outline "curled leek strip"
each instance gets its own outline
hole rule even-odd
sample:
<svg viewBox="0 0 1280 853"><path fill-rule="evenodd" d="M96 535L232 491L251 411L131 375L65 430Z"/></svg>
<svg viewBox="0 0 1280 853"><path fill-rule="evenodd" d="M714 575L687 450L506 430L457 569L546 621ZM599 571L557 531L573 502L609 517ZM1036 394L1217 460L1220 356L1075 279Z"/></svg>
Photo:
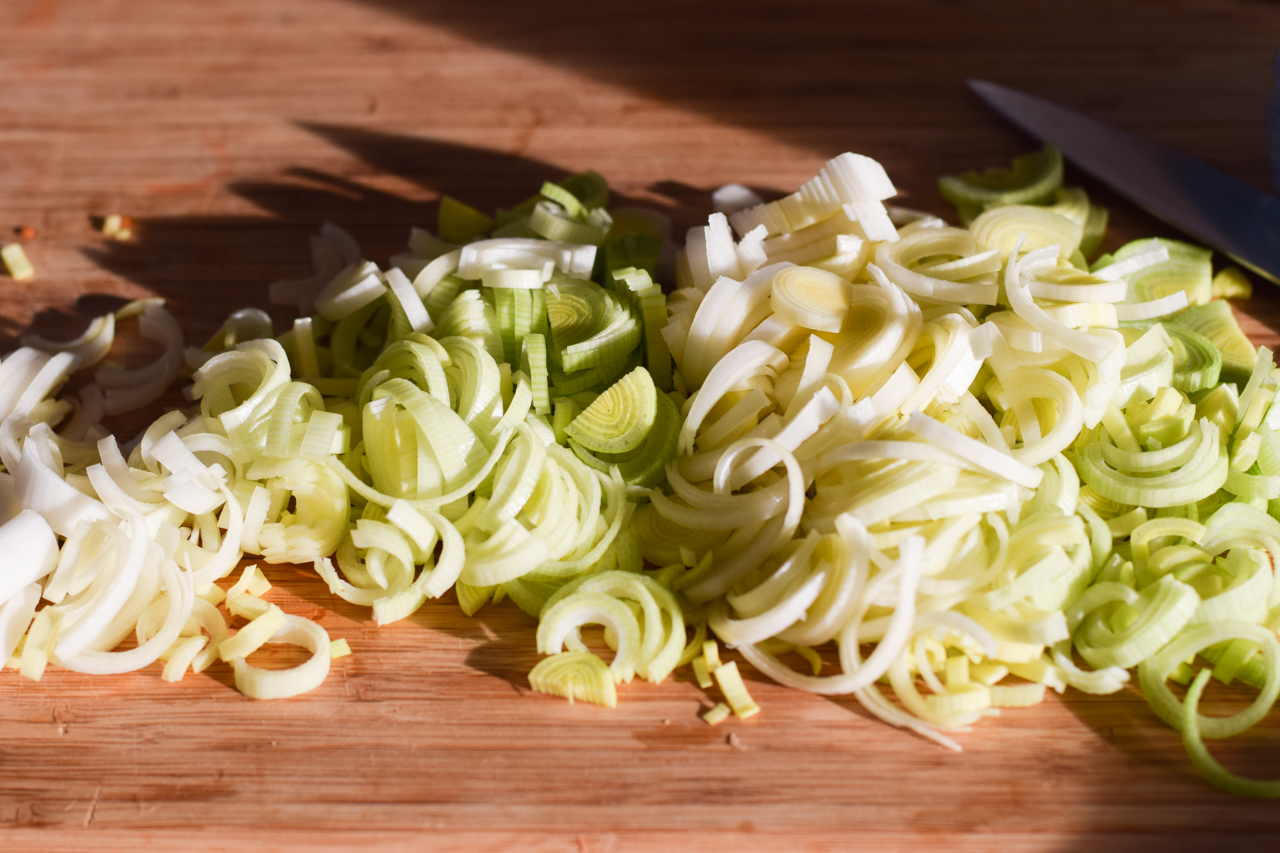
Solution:
<svg viewBox="0 0 1280 853"><path fill-rule="evenodd" d="M115 327L115 314L105 314L95 318L81 335L69 341L55 342L38 335L24 335L21 339L22 345L48 353L68 352L76 357L81 367L87 367L97 363L109 352L114 341Z"/></svg>
<svg viewBox="0 0 1280 853"><path fill-rule="evenodd" d="M1212 672L1202 668L1188 690L1181 718L1181 728L1184 745L1193 763L1202 776L1217 788L1235 796L1259 798L1271 798L1280 797L1280 781L1262 781L1243 778L1231 773L1221 766L1209 753L1202 739L1200 730L1198 708L1202 693ZM1275 681L1275 674L1271 673L1271 680Z"/></svg>
<svg viewBox="0 0 1280 853"><path fill-rule="evenodd" d="M1138 670L1143 693L1153 710L1170 726L1182 731L1186 709L1164 682L1176 666L1206 647L1231 639L1242 639L1256 644L1262 651L1266 681L1252 704L1242 712L1226 717L1208 717L1196 715L1198 734L1213 739L1229 737L1253 726L1271 709L1280 693L1280 645L1273 633L1261 626L1235 621L1226 621L1216 624L1203 625L1186 632L1140 664Z"/></svg>
<svg viewBox="0 0 1280 853"><path fill-rule="evenodd" d="M303 647L314 653L307 661L293 668L282 670L265 670L248 663L242 656L233 661L236 687L244 695L258 699L275 699L292 697L313 690L321 684L327 676L330 664L330 641L328 633L315 622L286 614L284 624L266 641L272 643L286 643Z"/></svg>
<svg viewBox="0 0 1280 853"><path fill-rule="evenodd" d="M1080 625L1075 643L1082 656L1096 669L1110 666L1131 667L1147 659L1181 631L1194 614L1200 600L1193 589L1167 575L1140 592L1133 606L1137 612L1135 620L1123 630L1117 631L1107 624L1097 610Z"/></svg>
<svg viewBox="0 0 1280 853"><path fill-rule="evenodd" d="M930 302L953 302L965 304L996 305L999 286L993 281L980 280L982 273L978 271L973 282L951 280L931 273L944 272L927 268L920 269L915 266L921 259L941 256L959 259L973 258L984 252L969 231L952 228L921 228L893 243L883 243L878 246L875 256L875 264L889 280L912 296Z"/></svg>

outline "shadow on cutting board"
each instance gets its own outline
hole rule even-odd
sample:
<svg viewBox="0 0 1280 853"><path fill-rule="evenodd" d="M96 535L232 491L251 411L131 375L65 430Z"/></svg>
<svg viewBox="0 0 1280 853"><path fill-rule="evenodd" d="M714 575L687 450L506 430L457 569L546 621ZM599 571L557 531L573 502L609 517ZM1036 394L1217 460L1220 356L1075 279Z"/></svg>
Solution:
<svg viewBox="0 0 1280 853"><path fill-rule="evenodd" d="M1187 42L1188 33L1227 28L1238 34L1272 30L1275 21L1266 3L1228 4L1231 9L1203 6L1078 0L1058 15L1017 14L1007 0L923 0L913 3L872 0L851 4L842 0L709 0L693 4L678 0L565 0L555 3L459 3L448 0L357 0L363 4L447 30L469 40L544 63L733 126L744 128L829 156L847 149L860 115L890 127L913 127L926 134L974 106L961 87L964 77L982 77L1050 92L1068 78L1105 103L1120 94L1157 86L1166 91L1195 91L1206 75L1204 64L1184 61L1188 52L1209 47L1205 41ZM917 148L906 135L879 138L867 153L879 157L899 148ZM1151 33L1141 48L1144 62L1134 63L1133 33ZM1270 80L1250 74L1242 76L1262 95Z"/></svg>
<svg viewBox="0 0 1280 853"><path fill-rule="evenodd" d="M115 275L141 285L165 299L187 333L189 343L199 345L218 328L228 313L251 304L269 310L279 331L293 320L293 308L269 305L266 289L271 280L307 277L312 270L308 240L328 220L350 230L368 258L380 263L405 249L411 225L435 230L437 196L448 194L484 210L513 206L537 191L543 181L561 179L569 174L558 166L525 157L426 138L337 125L305 124L303 128L343 149L367 166L353 166L348 174L329 174L297 165L275 180L233 182L227 189L270 214L266 216L194 216L147 219L137 222L137 239L132 242L112 242L84 251L91 260ZM680 234L710 213L709 190L671 182L662 182L649 189L668 203L664 205L611 192L611 205L636 205L659 209L673 220L673 234ZM77 304L78 319L57 311L46 311L32 326L57 337L78 333L92 315L119 303L113 298L91 293ZM370 186L355 176L369 174L372 167L374 174L393 175L421 189L431 200L414 200Z"/></svg>

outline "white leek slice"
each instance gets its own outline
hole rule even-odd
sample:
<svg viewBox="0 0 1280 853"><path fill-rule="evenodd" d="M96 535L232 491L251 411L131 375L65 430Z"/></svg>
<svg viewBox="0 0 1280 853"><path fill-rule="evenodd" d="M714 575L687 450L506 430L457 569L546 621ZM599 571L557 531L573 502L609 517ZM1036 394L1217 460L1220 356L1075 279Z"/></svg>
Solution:
<svg viewBox="0 0 1280 853"><path fill-rule="evenodd" d="M58 637L57 656L64 660L74 658L92 644L126 603L133 591L147 559L150 536L145 520L137 511L130 508L125 511L129 519L129 529L127 535L122 529L117 533L115 567L109 583L81 610L77 612L78 619Z"/></svg>
<svg viewBox="0 0 1280 853"><path fill-rule="evenodd" d="M115 325L115 314L109 313L94 318L83 333L70 341L56 342L35 334L24 335L21 339L23 347L30 347L49 353L68 352L76 357L80 367L87 367L97 363L109 352L114 341Z"/></svg>
<svg viewBox="0 0 1280 853"><path fill-rule="evenodd" d="M995 475L1012 481L1027 488L1036 488L1043 477L1043 472L976 440L955 431L918 412L911 415L904 427L909 430Z"/></svg>
<svg viewBox="0 0 1280 853"><path fill-rule="evenodd" d="M1023 245L1023 238L1019 236L1004 274L1005 292L1011 306L1016 313L1044 334L1047 339L1090 361L1101 362L1111 353L1117 344L1103 337L1089 334L1086 330L1068 328L1052 318L1032 299L1024 274L1056 261L1058 246L1051 246L1033 250L1022 256L1017 256Z"/></svg>
<svg viewBox="0 0 1280 853"><path fill-rule="evenodd" d="M403 272L394 268L385 272L385 279L391 293L400 305L406 316L413 331L426 333L434 330L435 326L424 305L421 296Z"/></svg>
<svg viewBox="0 0 1280 853"><path fill-rule="evenodd" d="M150 365L135 369L101 368L95 376L95 382L105 390L104 406L106 414L113 415L129 412L147 405L160 398L179 375L185 363L183 354L184 336L176 321L158 299L147 303L139 321L140 335L164 345L165 351Z"/></svg>
<svg viewBox="0 0 1280 853"><path fill-rule="evenodd" d="M850 283L837 275L810 267L790 266L778 271L772 279L771 305L775 312L796 325L819 331L836 332L840 330L850 306L849 297Z"/></svg>
<svg viewBox="0 0 1280 853"><path fill-rule="evenodd" d="M559 272L574 278L588 279L595 262L596 246L526 238L498 238L470 243L460 249L457 272L460 278L478 280L485 269L541 269L544 261L551 260Z"/></svg>
<svg viewBox="0 0 1280 853"><path fill-rule="evenodd" d="M0 527L0 553L4 554L3 564L0 568L0 606L17 596L29 585L44 578L53 570L58 561L58 545L53 531L43 517L30 509L26 509ZM0 655L0 658L7 659L7 655Z"/></svg>
<svg viewBox="0 0 1280 853"><path fill-rule="evenodd" d="M1165 296L1147 302L1116 305L1116 319L1122 322L1145 320L1173 313L1188 306L1187 293L1183 290L1179 290Z"/></svg>
<svg viewBox="0 0 1280 853"><path fill-rule="evenodd" d="M387 292L387 287L376 264L365 262L350 264L337 274L316 297L315 304L316 310L327 320L336 321L348 316L374 301Z"/></svg>
<svg viewBox="0 0 1280 853"><path fill-rule="evenodd" d="M616 642L615 657L609 668L616 684L630 682L634 676L638 661L641 632L635 616L627 605L618 599L603 593L580 592L569 595L548 608L541 614L537 634L537 650L543 654L559 654L569 634L585 624L603 624L610 630Z"/></svg>
<svg viewBox="0 0 1280 853"><path fill-rule="evenodd" d="M86 649L74 655L63 650L73 648L66 633L60 633L57 644L57 662L65 668L90 674L115 674L137 670L159 659L176 641L192 612L194 604L194 591L187 576L170 560L163 560L160 570L168 600L168 610L163 626L152 638L127 651L111 652L93 649ZM86 619L81 619L69 630L74 630L90 624ZM146 535L137 537L146 545L148 541Z"/></svg>
<svg viewBox="0 0 1280 853"><path fill-rule="evenodd" d="M972 257L982 252L971 232L962 229L948 228L917 229L894 243L882 243L876 249L875 264L889 280L917 298L928 300L990 305L996 305L999 288L993 283L978 283L956 282L931 276L910 268L922 258L937 256Z"/></svg>
<svg viewBox="0 0 1280 853"><path fill-rule="evenodd" d="M79 523L109 520L115 518L104 504L78 490L42 463L35 452L23 452L14 479L13 499L20 507L38 512L58 535L70 537Z"/></svg>
<svg viewBox="0 0 1280 853"><path fill-rule="evenodd" d="M785 368L789 361L786 355L774 347L762 341L748 341L736 347L720 360L710 372L702 387L694 397L681 430L678 448L679 455L686 455L693 450L696 433L709 412L719 399L732 388L751 376L760 374L767 370L777 371Z"/></svg>
<svg viewBox="0 0 1280 853"><path fill-rule="evenodd" d="M863 602L841 634L840 642L842 675L826 677L803 675L794 671L758 645L744 645L739 650L748 661L760 671L782 684L825 695L841 695L855 692L874 684L889 668L907 646L915 613L915 596L923 566L924 539L911 536L900 549L900 555L892 570L878 575L876 586L883 589L893 580L899 585L889 625L883 637L867 660L863 662L858 654L857 631L872 597L864 592Z"/></svg>
<svg viewBox="0 0 1280 853"><path fill-rule="evenodd" d="M265 670L248 663L243 657L234 660L235 687L243 694L254 699L276 699L293 697L310 691L320 686L327 676L330 666L330 639L326 631L317 623L286 613L285 623L267 642L286 643L309 649L313 654L307 661L293 668L282 670Z"/></svg>
<svg viewBox="0 0 1280 853"><path fill-rule="evenodd" d="M161 677L164 681L172 683L181 680L197 656L209 643L209 638L202 635L181 639L175 643L168 653L168 659L163 669Z"/></svg>
<svg viewBox="0 0 1280 853"><path fill-rule="evenodd" d="M14 595L10 596L6 602L0 606L0 660L8 661L34 618L41 595L41 589L39 583L32 583Z"/></svg>

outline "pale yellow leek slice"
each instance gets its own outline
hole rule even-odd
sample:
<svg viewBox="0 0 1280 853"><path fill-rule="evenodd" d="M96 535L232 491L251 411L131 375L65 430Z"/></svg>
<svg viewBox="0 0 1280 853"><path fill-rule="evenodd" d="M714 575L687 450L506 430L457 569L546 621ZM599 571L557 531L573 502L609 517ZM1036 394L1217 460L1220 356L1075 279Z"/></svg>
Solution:
<svg viewBox="0 0 1280 853"><path fill-rule="evenodd" d="M12 278L17 281L25 281L30 279L35 275L35 270L26 255L20 244L12 243L0 247L0 258Z"/></svg>
<svg viewBox="0 0 1280 853"><path fill-rule="evenodd" d="M294 644L308 649L314 653L306 662L290 669L280 670L265 670L251 665L242 657L234 659L235 683L238 690L248 697L258 699L275 699L296 696L314 689L322 683L329 672L331 649L329 635L320 625L300 617L286 614L284 626L269 638L270 642Z"/></svg>
<svg viewBox="0 0 1280 853"><path fill-rule="evenodd" d="M209 637L201 635L181 639L172 646L168 652L168 659L162 672L161 679L167 682L176 682L181 680L197 655L209 643Z"/></svg>
<svg viewBox="0 0 1280 853"><path fill-rule="evenodd" d="M737 716L741 718L747 718L760 712L759 706L754 702L741 678L736 661L732 661L717 667L714 671L714 675L719 686L727 701Z"/></svg>
<svg viewBox="0 0 1280 853"><path fill-rule="evenodd" d="M774 312L796 325L817 331L832 332L840 331L850 307L850 283L838 275L811 267L791 266L779 270L772 278L771 306Z"/></svg>
<svg viewBox="0 0 1280 853"><path fill-rule="evenodd" d="M219 643L219 656L225 662L243 659L269 641L275 632L286 625L286 616L277 605L270 604L266 613L256 618L242 628L233 636Z"/></svg>
<svg viewBox="0 0 1280 853"><path fill-rule="evenodd" d="M571 704L577 699L609 707L616 707L617 697L614 679L607 665L599 657L589 652L569 651L555 654L540 661L529 674L530 685L536 691L568 698Z"/></svg>
<svg viewBox="0 0 1280 853"><path fill-rule="evenodd" d="M56 641L62 614L57 610L46 608L38 613L27 633L22 649L19 670L22 676L34 681L41 680L49 659L49 654Z"/></svg>
<svg viewBox="0 0 1280 853"><path fill-rule="evenodd" d="M697 684L701 689L709 689L714 683L708 669L705 657L696 657L692 662L692 666Z"/></svg>
<svg viewBox="0 0 1280 853"><path fill-rule="evenodd" d="M732 710L725 702L720 702L702 715L703 719L710 725L717 725L733 714Z"/></svg>

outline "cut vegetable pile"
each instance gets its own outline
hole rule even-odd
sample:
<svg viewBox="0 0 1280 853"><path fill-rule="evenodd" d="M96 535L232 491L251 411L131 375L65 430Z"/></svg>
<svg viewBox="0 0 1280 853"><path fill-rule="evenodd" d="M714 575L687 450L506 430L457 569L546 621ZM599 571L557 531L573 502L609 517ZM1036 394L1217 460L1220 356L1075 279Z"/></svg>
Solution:
<svg viewBox="0 0 1280 853"><path fill-rule="evenodd" d="M768 203L736 184L715 193L716 213L664 259L665 221L642 210L608 210L608 188L595 172L574 176L493 217L446 197L436 235L414 229L407 250L380 268L344 230L327 224L312 242L314 275L270 285L271 300L297 307L298 319L279 336L259 309L236 312L203 348L191 348L158 299L132 303L65 344L32 336L0 363L0 544L9 556L0 579L0 660L38 680L48 663L87 673L130 672L162 659L166 681L225 662L246 696L279 699L316 688L347 644L263 598L271 585L252 562L224 589L244 559L311 565L336 596L369 609L378 625L404 618L452 589L467 614L507 598L539 620L534 690L614 706L619 683L663 680L681 666L724 699L704 715L709 724L758 713L734 661L721 661L720 642L778 683L819 693L853 695L875 716L958 750L951 733L1003 708L1037 704L1048 689L1111 693L1136 680L1155 713L1182 733L1195 766L1216 786L1246 796L1277 796L1277 785L1234 777L1203 746L1256 724L1280 696L1280 590L1273 573L1280 551L1280 379L1271 351L1253 348L1220 297L1248 296L1248 279L1231 267L1214 275L1209 251L1173 240L1138 240L1098 259L1107 213L1062 183L1062 158L1051 146L1004 169L943 178L940 187L967 227L885 204L895 188L874 159L844 153L793 194ZM120 322L133 322L165 352L146 367L101 366L75 396L56 397L64 382L107 356ZM165 414L124 448L102 428L102 418L149 407L184 376L191 407ZM1219 681L1256 687L1257 700L1233 717L1200 716L1199 659ZM311 655L292 669L264 669L249 658L269 642L303 646ZM1193 685L1183 701L1167 684ZM674 291L656 283L671 268Z"/></svg>

